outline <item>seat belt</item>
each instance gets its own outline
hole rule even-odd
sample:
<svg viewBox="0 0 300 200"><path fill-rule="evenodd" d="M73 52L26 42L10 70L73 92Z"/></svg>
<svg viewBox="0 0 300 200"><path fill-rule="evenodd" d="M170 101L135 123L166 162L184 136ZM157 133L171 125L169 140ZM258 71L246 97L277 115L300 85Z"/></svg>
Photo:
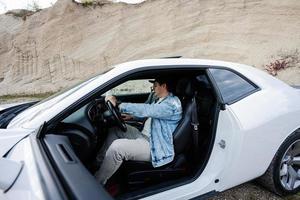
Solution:
<svg viewBox="0 0 300 200"><path fill-rule="evenodd" d="M199 151L199 143L198 139L199 131L198 133L199 127L199 123L197 113L197 105L195 95L192 99L192 110L191 123L193 131L193 138L194 160L197 161L198 157L197 158Z"/></svg>

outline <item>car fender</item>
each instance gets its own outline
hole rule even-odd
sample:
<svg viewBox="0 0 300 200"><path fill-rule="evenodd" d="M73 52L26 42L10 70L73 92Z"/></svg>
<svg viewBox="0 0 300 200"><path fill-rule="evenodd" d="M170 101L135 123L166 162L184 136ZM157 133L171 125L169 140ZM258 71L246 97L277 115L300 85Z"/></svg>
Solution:
<svg viewBox="0 0 300 200"><path fill-rule="evenodd" d="M275 154L284 140L300 126L299 122L300 114L299 96L295 95L288 95L281 91L271 91L263 90L256 93L235 104L227 107L227 110L235 117L237 124L235 128L238 132L240 139L232 144L236 152L231 155L234 157L230 166L227 167L223 174L222 179L225 184L220 187L220 191L221 191L258 177L265 173Z"/></svg>

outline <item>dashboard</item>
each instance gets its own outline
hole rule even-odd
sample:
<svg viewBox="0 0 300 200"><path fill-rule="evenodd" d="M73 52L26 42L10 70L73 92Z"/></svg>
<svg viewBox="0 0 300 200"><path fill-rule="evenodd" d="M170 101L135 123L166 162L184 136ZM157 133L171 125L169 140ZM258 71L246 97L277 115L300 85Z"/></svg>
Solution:
<svg viewBox="0 0 300 200"><path fill-rule="evenodd" d="M88 130L93 133L97 133L97 127L101 122L105 121L104 116L104 115L106 108L104 104L103 100L99 100L97 99L86 105L81 108L70 115L62 121L63 123L74 124L75 124L84 128Z"/></svg>

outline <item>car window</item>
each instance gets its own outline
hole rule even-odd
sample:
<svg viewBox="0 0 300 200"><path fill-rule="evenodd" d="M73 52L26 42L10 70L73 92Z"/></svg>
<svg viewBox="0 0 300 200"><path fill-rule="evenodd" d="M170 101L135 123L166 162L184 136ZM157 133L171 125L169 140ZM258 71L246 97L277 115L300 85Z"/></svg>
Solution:
<svg viewBox="0 0 300 200"><path fill-rule="evenodd" d="M124 83L110 90L105 94L108 95L120 95L141 94L148 93L151 91L152 83L150 83L148 79L144 79L142 80L131 80Z"/></svg>
<svg viewBox="0 0 300 200"><path fill-rule="evenodd" d="M251 83L233 72L223 69L209 69L212 74L214 78L221 93L223 99L225 103L231 103L254 91L257 87L252 83Z"/></svg>

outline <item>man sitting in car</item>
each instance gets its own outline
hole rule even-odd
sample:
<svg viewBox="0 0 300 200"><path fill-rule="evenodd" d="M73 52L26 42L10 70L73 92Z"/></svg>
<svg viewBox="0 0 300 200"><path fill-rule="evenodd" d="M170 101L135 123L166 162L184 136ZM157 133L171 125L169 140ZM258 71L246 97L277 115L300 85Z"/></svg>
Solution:
<svg viewBox="0 0 300 200"><path fill-rule="evenodd" d="M142 131L140 131L135 127L127 125L127 130L125 133L116 127L109 130L108 136L97 156L97 162L100 163L100 167L95 175L99 182L104 185L107 181L117 170L121 165L124 160L147 161L152 162L153 167L159 167L172 161L174 157L173 137L173 133L179 122L182 116L182 109L180 100L170 92L170 83L166 77L158 77L153 82L152 80L155 94L159 98L157 101L150 104L144 103L122 103L118 106L121 112L137 118L146 118ZM117 99L113 96L107 96L105 100L110 101L115 106L117 106Z"/></svg>

